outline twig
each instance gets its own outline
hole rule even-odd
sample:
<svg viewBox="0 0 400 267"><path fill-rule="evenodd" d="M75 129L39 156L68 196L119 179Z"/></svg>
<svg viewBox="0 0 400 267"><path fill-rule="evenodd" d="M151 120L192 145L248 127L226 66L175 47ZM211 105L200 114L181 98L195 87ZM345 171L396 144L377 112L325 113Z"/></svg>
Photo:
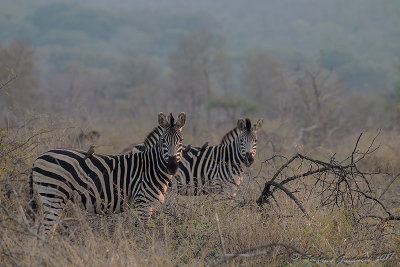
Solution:
<svg viewBox="0 0 400 267"><path fill-rule="evenodd" d="M21 232L16 229L11 229L17 232L23 233L24 234L28 234L34 236L43 241L45 240L40 236L34 233L30 230L28 226L14 218L14 216L10 215L10 214L7 208L1 203L0 204L0 208L2 208L5 213L7 219L14 222L15 223L21 227L26 232Z"/></svg>
<svg viewBox="0 0 400 267"><path fill-rule="evenodd" d="M400 174L396 174L398 175L393 176L392 180L390 181L386 187L379 196L378 199L381 199L383 195L387 192L390 187L397 178L400 177ZM374 203L371 208L371 210L375 207L376 203Z"/></svg>
<svg viewBox="0 0 400 267"><path fill-rule="evenodd" d="M4 82L0 82L0 90L7 86L14 80L17 78L17 74L13 74L15 75L11 75L8 79L8 80Z"/></svg>
<svg viewBox="0 0 400 267"><path fill-rule="evenodd" d="M215 211L215 215L217 226L219 236L222 250L224 255L224 259L225 259L226 251L224 241L222 236L222 232L220 228L219 218L216 209Z"/></svg>
<svg viewBox="0 0 400 267"><path fill-rule="evenodd" d="M51 231L50 240L53 240L55 232L56 229L61 219L61 217L67 205L65 205L62 210L60 214L58 215L57 220L53 227Z"/></svg>
<svg viewBox="0 0 400 267"><path fill-rule="evenodd" d="M400 220L400 216L388 215L390 216L384 217L376 215L366 215L362 217L361 218L361 219L368 218L374 218L379 219L385 222L387 221L396 220Z"/></svg>
<svg viewBox="0 0 400 267"><path fill-rule="evenodd" d="M310 217L304 208L299 201L288 189L284 187L280 184L272 181L269 181L269 184L275 186L275 187L280 189L284 192L294 201L301 211L305 214L308 219L312 219Z"/></svg>
<svg viewBox="0 0 400 267"><path fill-rule="evenodd" d="M18 206L18 210L23 220L24 224L28 227L29 224L27 219L23 210L17 193L11 183L8 183L8 184L11 188L16 200Z"/></svg>
<svg viewBox="0 0 400 267"><path fill-rule="evenodd" d="M252 255L247 253L250 253L256 250L268 248L277 246L286 248L287 250L291 250L303 256L307 254L306 253L298 249L293 246L283 243L275 242L271 243L268 243L253 247L246 249L234 254L225 254L225 258L212 266L216 266L224 263L237 257L250 257L264 254L266 253L255 253Z"/></svg>
<svg viewBox="0 0 400 267"><path fill-rule="evenodd" d="M236 257L248 257L248 258L261 255L264 255L268 253L268 251L258 251L260 252L256 252L249 254L251 253L243 254L237 254ZM236 254L227 254L224 256L229 257L231 257L235 255Z"/></svg>

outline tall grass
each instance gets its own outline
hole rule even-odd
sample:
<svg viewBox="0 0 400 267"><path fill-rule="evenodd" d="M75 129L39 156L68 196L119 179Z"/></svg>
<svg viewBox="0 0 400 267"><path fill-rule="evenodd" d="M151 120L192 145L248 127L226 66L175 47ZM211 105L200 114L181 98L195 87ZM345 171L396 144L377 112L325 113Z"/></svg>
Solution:
<svg viewBox="0 0 400 267"><path fill-rule="evenodd" d="M350 153L359 133L349 133L345 139L331 140L324 145L314 146L310 143L296 144L296 134L287 126L274 127L274 122L264 122L264 130L259 136L257 160L253 167L252 177L242 205L232 209L240 199L245 186L241 186L241 191L234 201L215 196L183 197L168 191L165 204L157 208L150 222L150 227L143 228L135 226L134 211L108 218L100 216L95 217L85 216L70 203L67 214L63 217L53 241L38 238L30 220L22 218L27 212L29 193L27 178L33 161L40 153L55 147L71 147L71 135L76 134L69 123L53 122L45 117L23 123L18 127L2 130L0 134L0 265L11 266L194 266L214 265L225 258L221 243L222 238L227 255L264 244L273 243L284 243L308 254L301 257L289 248L274 246L255 251L261 253L254 255L253 251L232 260L233 265L244 266L276 265L291 266L305 265L320 260L332 260L333 264L346 260L361 260L357 264L379 264L394 265L400 260L400 221L384 222L373 218L360 220L352 217L351 212L346 206L319 207L317 195L308 196L300 189L305 180L290 186L290 190L299 190L297 195L311 218L306 218L293 201L283 193L277 193L275 202L259 207L255 204L264 184L282 164L283 160L275 160L266 165L260 162L278 153L288 157L300 150L304 154L326 160L335 154L337 158ZM400 171L399 162L400 156L396 149L400 144L400 133L394 131L384 132L378 138L380 148L365 159L363 169L394 174ZM384 193L390 176L377 175L371 183L378 196L384 192L380 199L396 214L400 214L399 183L396 179ZM107 144L100 148L100 152L117 153L129 144L125 140L140 142L141 137L129 135L120 136L118 131L98 128L102 133L102 144ZM380 261L377 257L392 252L396 254ZM208 140L194 140L197 146ZM375 214L382 215L380 209L374 208ZM377 132L371 132L368 138L372 138ZM219 218L219 231L215 215Z"/></svg>

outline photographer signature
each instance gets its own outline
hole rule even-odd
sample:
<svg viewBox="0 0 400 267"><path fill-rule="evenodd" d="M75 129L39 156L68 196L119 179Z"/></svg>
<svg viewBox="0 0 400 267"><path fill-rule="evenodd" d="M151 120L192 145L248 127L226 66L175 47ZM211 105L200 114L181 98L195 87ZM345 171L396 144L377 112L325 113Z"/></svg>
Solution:
<svg viewBox="0 0 400 267"><path fill-rule="evenodd" d="M325 258L308 254L303 255L296 253L291 254L291 259L295 261L300 260L304 261L308 261L316 263L322 263L326 262L333 263L344 263L365 262L381 262L389 260L395 255L395 252L388 252L390 253L386 253L378 255L361 257L347 258L346 259L344 255L342 255L338 257L329 258Z"/></svg>

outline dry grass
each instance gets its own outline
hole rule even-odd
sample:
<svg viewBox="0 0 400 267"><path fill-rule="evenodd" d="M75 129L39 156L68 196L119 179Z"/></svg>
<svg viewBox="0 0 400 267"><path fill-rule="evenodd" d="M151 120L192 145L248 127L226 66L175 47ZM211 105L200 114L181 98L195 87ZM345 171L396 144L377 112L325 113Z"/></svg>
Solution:
<svg viewBox="0 0 400 267"><path fill-rule="evenodd" d="M240 191L235 201L215 199L211 196L191 197L180 197L169 191L165 204L159 207L152 218L151 227L143 230L133 226L131 213L115 216L110 222L101 217L98 221L88 219L71 212L62 221L53 241L39 239L25 226L19 207L25 208L28 198L27 174L34 158L43 151L56 147L68 146L66 125L52 124L48 119L28 123L20 128L2 132L0 138L0 205L0 265L45 266L196 266L212 265L224 259L220 241L222 236L227 254L233 254L252 247L274 242L287 244L318 259L337 259L332 263L339 263L341 259L361 259L376 260L379 255L396 252L388 261L359 262L355 264L374 265L378 264L393 265L400 261L400 221L382 222L376 219L356 220L347 206L318 208L318 196L306 197L305 192L298 192L297 196L310 216L309 220L284 193L277 193L275 203L259 208L255 203L261 192L264 184L284 161L276 160L267 166L259 163L277 153L290 157L296 151L327 161L335 152L338 159L350 152L359 133L349 134L346 139L327 142L326 146L313 147L309 144L296 144L296 133L292 133L289 127L275 122L260 135L257 162L253 167L253 174L258 177L251 180L243 205L229 212L242 196ZM381 148L366 158L363 168L373 171L400 173L398 148L400 144L400 133L383 131L378 138ZM231 263L238 266L296 266L300 265L307 266L314 261L306 257L300 258L290 249L278 245L255 251L265 253L256 256L235 258ZM381 199L393 213L400 215L399 183L396 179L385 193L384 190L390 181L389 176L377 175L371 183L378 196L384 192ZM98 129L103 132L102 143L110 145L101 147L101 152L110 153L118 151L128 144L120 140L128 140L128 136L118 137L118 131ZM366 146L376 132L370 132L362 146ZM219 215L221 237L217 228L215 213ZM301 187L302 181L291 185L292 191ZM375 207L374 212L380 216L382 211ZM112 232L103 230L111 226ZM206 140L198 140L201 145Z"/></svg>

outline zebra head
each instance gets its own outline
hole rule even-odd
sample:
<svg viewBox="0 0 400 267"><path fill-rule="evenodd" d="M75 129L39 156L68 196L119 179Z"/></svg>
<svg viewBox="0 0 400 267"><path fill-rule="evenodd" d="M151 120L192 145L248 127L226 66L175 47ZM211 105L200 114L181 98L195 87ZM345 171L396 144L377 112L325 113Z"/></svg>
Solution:
<svg viewBox="0 0 400 267"><path fill-rule="evenodd" d="M257 136L257 132L261 127L263 123L263 120L258 120L256 124L252 126L250 119L246 118L247 119L239 119L237 125L238 130L239 128L238 142L239 140L238 146L240 155L244 160L246 166L248 167L254 162L254 158L256 154Z"/></svg>
<svg viewBox="0 0 400 267"><path fill-rule="evenodd" d="M167 117L161 112L158 117L159 125L164 129L159 139L159 148L163 158L166 163L168 173L173 175L177 172L178 168L182 155L182 143L183 139L182 132L182 128L185 124L186 116L184 112L180 113L176 122L171 112L167 119Z"/></svg>

